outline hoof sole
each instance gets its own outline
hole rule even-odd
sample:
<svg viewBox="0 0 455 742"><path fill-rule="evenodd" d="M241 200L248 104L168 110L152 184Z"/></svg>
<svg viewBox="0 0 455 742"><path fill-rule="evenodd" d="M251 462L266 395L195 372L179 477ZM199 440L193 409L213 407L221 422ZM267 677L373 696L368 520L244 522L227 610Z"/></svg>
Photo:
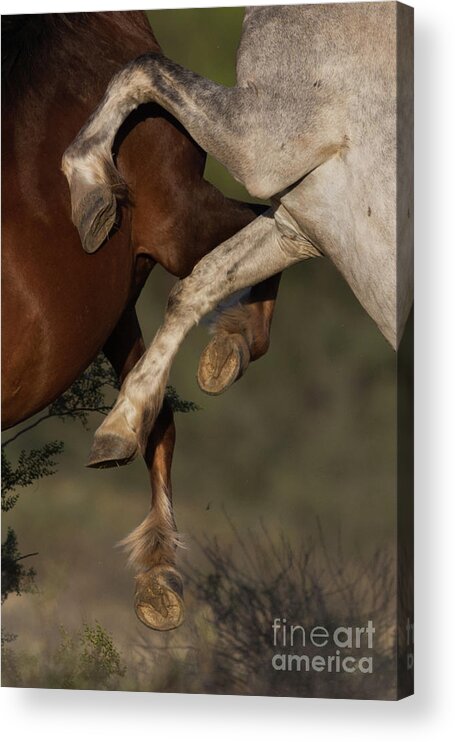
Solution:
<svg viewBox="0 0 455 742"><path fill-rule="evenodd" d="M88 461L87 467L92 468L108 468L126 465L132 461L136 456L138 452L136 440L127 439L111 433L100 433L95 435Z"/></svg>
<svg viewBox="0 0 455 742"><path fill-rule="evenodd" d="M94 188L81 199L73 213L72 219L78 230L82 242L83 248L87 253L94 253L107 240L116 220L117 206L116 199L110 188L98 186Z"/></svg>
<svg viewBox="0 0 455 742"><path fill-rule="evenodd" d="M242 376L248 366L250 355L248 345L241 334L219 334L213 338L202 353L200 358L197 377L198 384L202 391L210 395L219 395L231 386L236 380Z"/></svg>
<svg viewBox="0 0 455 742"><path fill-rule="evenodd" d="M136 577L135 611L138 618L148 628L159 631L167 631L178 628L184 620L183 587L181 579L177 572L172 567L159 567Z"/></svg>

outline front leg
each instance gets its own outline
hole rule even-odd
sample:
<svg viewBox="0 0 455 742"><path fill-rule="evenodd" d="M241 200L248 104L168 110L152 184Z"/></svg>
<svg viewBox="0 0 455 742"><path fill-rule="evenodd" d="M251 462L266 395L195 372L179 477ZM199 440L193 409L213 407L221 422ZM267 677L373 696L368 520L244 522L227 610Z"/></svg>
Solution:
<svg viewBox="0 0 455 742"><path fill-rule="evenodd" d="M285 235L277 228L272 212L267 212L231 238L216 248L199 262L189 276L178 283L171 292L163 324L157 333L149 349L127 377L113 409L97 431L91 453L90 464L109 466L129 463L139 450L144 452L148 436L161 406L171 365L180 345L190 330L206 314L211 311L225 298L235 292L262 281L303 259L317 255L317 250L300 235Z"/></svg>
<svg viewBox="0 0 455 742"><path fill-rule="evenodd" d="M248 290L237 304L221 310L211 327L213 337L201 355L199 363L197 378L201 390L211 395L221 394L243 375L251 362L257 360L268 351L270 340L270 331L281 274L280 272Z"/></svg>
<svg viewBox="0 0 455 742"><path fill-rule="evenodd" d="M100 104L63 156L62 167L70 186L72 207L72 219L79 231L84 249L93 253L105 240L116 220L116 197L125 195L127 188L113 162L112 149L117 131L130 113L142 103L156 102L177 118L203 149L211 153L224 164L238 180L244 181L251 158L247 142L248 127L245 120L254 102L254 93L248 88L226 88L181 67L159 53L152 52L135 59L113 77Z"/></svg>
<svg viewBox="0 0 455 742"><path fill-rule="evenodd" d="M119 544L125 547L129 555L128 561L134 571L136 588L134 602L137 617L149 628L157 630L166 630L177 628L184 619L183 585L182 579L176 567L176 548L181 543L174 519L172 500L171 469L175 440L175 428L172 409L168 401L165 400L148 438L144 454L144 458L149 475L151 487L151 497L150 508L144 520ZM122 382L143 354L145 348L135 309L128 307L104 347L104 351Z"/></svg>
<svg viewBox="0 0 455 742"><path fill-rule="evenodd" d="M176 117L200 146L224 165L234 177L244 185L252 196L266 199L284 190L346 147L346 138L329 100L324 106L303 105L301 114L288 131L283 131L283 116L287 103L278 90L273 93L247 81L242 85L227 89L182 67L159 53L151 52L132 61L112 79L101 103L63 156L62 167L70 185L73 223L78 227L84 248L89 252L96 250L106 238L116 219L116 193L126 189L113 163L112 148L118 129L129 114L142 103L155 102Z"/></svg>

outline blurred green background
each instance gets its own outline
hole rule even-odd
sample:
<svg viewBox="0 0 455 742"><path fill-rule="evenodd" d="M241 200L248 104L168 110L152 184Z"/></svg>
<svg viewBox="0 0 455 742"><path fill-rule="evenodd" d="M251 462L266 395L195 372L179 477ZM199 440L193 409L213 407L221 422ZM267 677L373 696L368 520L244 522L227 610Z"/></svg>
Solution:
<svg viewBox="0 0 455 742"><path fill-rule="evenodd" d="M273 534L283 530L295 545L310 537L319 521L329 544L340 539L348 558L364 560L375 548L392 545L395 535L395 420L396 414L395 355L334 268L325 260L317 258L290 269L282 278L268 355L250 367L245 377L221 397L211 398L201 393L195 380L199 355L207 340L207 329L201 326L189 335L174 364L171 381L181 396L200 405L200 412L177 416L177 442L173 470L174 503L177 523L189 546L180 555L181 564L204 564L196 542L206 535L216 535L227 546L232 540L225 512L242 532L258 529L262 521ZM40 552L33 561L37 571L37 593L8 598L2 615L5 628L17 634L16 649L31 654L38 664L58 635L58 624L77 629L83 621L99 620L112 633L128 658L136 647L165 641L139 624L132 609L132 580L126 569L124 555L113 545L143 519L148 506L149 493L146 471L140 460L123 469L99 471L84 468L92 436L73 423L45 423L21 438L15 451L56 439L66 441L57 474L24 491L13 511L3 521L17 529L22 552ZM240 36L243 8L148 12L149 20L166 55L215 81L230 85L235 82L235 54ZM173 279L156 267L137 306L146 339L149 343L160 321ZM219 164L209 158L206 177L230 196L252 201ZM93 418L92 432L101 421Z"/></svg>

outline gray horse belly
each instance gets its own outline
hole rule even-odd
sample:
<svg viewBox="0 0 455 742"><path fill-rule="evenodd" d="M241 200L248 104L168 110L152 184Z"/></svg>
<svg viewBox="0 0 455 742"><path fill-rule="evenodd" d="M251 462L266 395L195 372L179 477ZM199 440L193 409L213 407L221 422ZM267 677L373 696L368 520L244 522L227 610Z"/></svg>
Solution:
<svg viewBox="0 0 455 742"><path fill-rule="evenodd" d="M380 189L364 188L356 173L352 172L350 158L335 157L319 167L281 198L281 202L297 222L303 234L327 257L335 264L365 309L391 344L397 346L396 291L396 239L394 209L385 219L383 213L382 193Z"/></svg>

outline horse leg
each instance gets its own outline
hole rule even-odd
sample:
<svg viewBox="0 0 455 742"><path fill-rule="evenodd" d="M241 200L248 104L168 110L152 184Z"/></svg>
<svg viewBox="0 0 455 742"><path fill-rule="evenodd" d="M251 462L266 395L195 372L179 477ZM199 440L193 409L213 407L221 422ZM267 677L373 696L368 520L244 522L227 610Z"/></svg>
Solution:
<svg viewBox="0 0 455 742"><path fill-rule="evenodd" d="M277 228L280 224L270 215L264 214L199 261L188 277L177 283L170 295L163 324L157 333L150 347L125 380L114 407L96 433L90 456L90 465L95 466L119 465L129 462L139 450L145 450L149 433L160 410L171 365L181 343L192 327L206 314L211 311L227 296L278 273L296 262L319 254L312 244L295 231ZM278 211L284 212L281 206Z"/></svg>
<svg viewBox="0 0 455 742"><path fill-rule="evenodd" d="M212 153L242 180L246 150L239 156L229 156L230 142L242 140L235 131L238 117L232 115L247 106L254 94L251 90L238 88L228 89L204 79L170 61L160 53L152 52L134 60L113 77L100 104L63 156L62 167L70 185L73 223L77 226L85 251L92 252L101 245L115 222L115 190L123 182L113 163L112 149L116 133L127 116L142 103L154 101L174 115L205 150Z"/></svg>
<svg viewBox="0 0 455 742"><path fill-rule="evenodd" d="M171 467L175 440L175 429L172 410L169 403L165 400L146 443L144 457L150 478L152 494L150 510L143 522L120 543L129 551L129 562L134 569L136 585L135 598L135 608L138 618L150 628L161 630L176 628L183 621L184 613L182 580L175 567L175 553L179 540L172 509ZM135 309L131 307L127 309L104 347L104 351L122 382L143 354L145 348Z"/></svg>
<svg viewBox="0 0 455 742"><path fill-rule="evenodd" d="M267 352L270 341L270 330L281 273L269 278L248 290L237 304L221 310L211 328L211 332L214 336L201 354L197 376L198 384L203 391L212 395L221 394L244 374L250 362L259 359Z"/></svg>
<svg viewBox="0 0 455 742"><path fill-rule="evenodd" d="M281 275L278 274L249 289L240 296L231 297L225 306L218 307L210 321L210 333L213 337L201 356L197 377L200 388L207 393L213 395L222 393L244 374L249 364L265 354L269 346L271 323ZM226 197L211 184L201 178L197 187L192 190L190 201L191 215L186 206L182 221L192 225L186 241L189 248L184 252L180 249L166 252L165 260L171 252L179 256L178 264L169 265L170 270L181 278L185 277L199 260L209 251L251 223L255 216L263 214L268 207L263 205L242 203ZM141 222L141 230L145 242L153 232L153 225L148 218ZM138 219L136 211L133 218Z"/></svg>
<svg viewBox="0 0 455 742"><path fill-rule="evenodd" d="M91 253L102 244L115 221L115 190L123 184L113 162L112 149L116 133L127 116L142 103L156 102L177 118L201 147L215 157L255 196L269 198L298 180L338 149L330 146L332 134L312 121L305 128L312 132L307 141L301 140L298 149L285 146L278 132L270 126L271 116L278 103L264 91L260 91L252 84L226 88L179 66L160 53L152 52L137 58L113 77L100 104L63 156L62 167L70 185L73 221L79 231L84 249Z"/></svg>

